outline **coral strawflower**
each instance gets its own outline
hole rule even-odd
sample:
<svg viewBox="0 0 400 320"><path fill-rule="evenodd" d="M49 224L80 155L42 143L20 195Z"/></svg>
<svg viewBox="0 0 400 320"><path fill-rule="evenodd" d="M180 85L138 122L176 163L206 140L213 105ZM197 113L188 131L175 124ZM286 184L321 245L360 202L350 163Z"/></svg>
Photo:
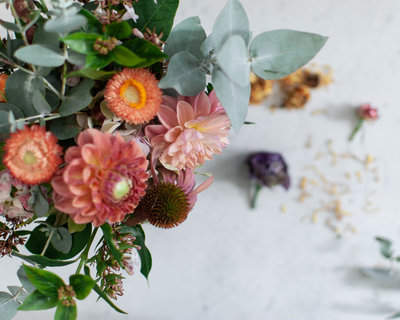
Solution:
<svg viewBox="0 0 400 320"><path fill-rule="evenodd" d="M135 69L125 68L119 73L114 75L107 83L104 96L109 108L119 117L131 124L139 124L147 122L153 119L156 115L160 108L162 92L158 87L158 82L153 74L146 69Z"/></svg>
<svg viewBox="0 0 400 320"><path fill-rule="evenodd" d="M155 178L148 188L145 196L141 199L140 204L125 224L134 225L147 220L154 226L167 229L178 225L185 221L189 213L192 209L197 200L197 194L203 191L209 187L213 180L212 176L195 189L196 184L193 171L190 169L183 170L178 173L162 168L160 171L161 181Z"/></svg>
<svg viewBox="0 0 400 320"><path fill-rule="evenodd" d="M8 75L3 73L4 74L0 74L0 103L6 102L7 101L5 97L5 91L6 81L8 77Z"/></svg>
<svg viewBox="0 0 400 320"><path fill-rule="evenodd" d="M84 131L79 135L76 146L70 147L66 152L65 159L66 165L52 180L54 202L57 209L64 213L69 214L75 223L80 224L92 222L96 226L100 226L106 222L112 223L121 222L127 214L132 213L145 193L148 176L146 171L148 163L139 145L133 140L127 142L119 134L115 135L103 133L95 129L89 129Z"/></svg>
<svg viewBox="0 0 400 320"><path fill-rule="evenodd" d="M23 130L18 130L10 135L5 144L4 149L6 151L3 162L12 174L16 178L27 184L36 184L50 181L60 164L63 162L61 157L62 149L57 143L57 138L51 132L47 132L45 128L37 125L30 126L32 127L25 126Z"/></svg>
<svg viewBox="0 0 400 320"><path fill-rule="evenodd" d="M229 143L228 137L231 124L229 119L224 109L221 105L213 90L208 97L204 91L196 96L190 97L179 96L176 98L167 96L163 96L163 100L160 112L158 114L158 118L162 124L149 125L145 127L145 132L151 143L154 148L153 153L153 157L158 157L163 165L168 168L181 170L186 167L194 169L205 162L205 160L211 160L214 154L219 154Z"/></svg>

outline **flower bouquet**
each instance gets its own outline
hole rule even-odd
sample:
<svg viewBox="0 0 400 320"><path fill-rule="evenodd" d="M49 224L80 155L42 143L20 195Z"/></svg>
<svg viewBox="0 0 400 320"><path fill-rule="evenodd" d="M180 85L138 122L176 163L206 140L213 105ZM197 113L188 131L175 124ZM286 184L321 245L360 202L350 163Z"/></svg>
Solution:
<svg viewBox="0 0 400 320"><path fill-rule="evenodd" d="M185 220L197 201L197 195L212 183L211 175L196 188L195 170L227 146L231 127L238 131L245 121L250 93L250 71L265 79L276 79L290 74L313 58L326 41L325 37L314 34L285 30L268 31L252 39L247 16L238 0L230 0L217 19L211 35L207 36L197 16L189 18L172 27L179 0L97 0L93 1L53 0L3 0L14 21L0 21L8 31L0 46L0 129L2 157L0 179L0 256L19 257L25 262L17 272L21 285L8 287L10 292L0 292L0 319L11 319L18 310L24 311L56 308L55 319L77 319L77 300L85 299L92 290L118 312L123 312L111 300L122 294L123 272L133 275L131 256L138 253L141 263L140 272L147 278L151 268L151 255L145 244L145 236L141 224L146 222L164 229L175 227ZM76 272L66 281L47 269L76 263Z"/></svg>

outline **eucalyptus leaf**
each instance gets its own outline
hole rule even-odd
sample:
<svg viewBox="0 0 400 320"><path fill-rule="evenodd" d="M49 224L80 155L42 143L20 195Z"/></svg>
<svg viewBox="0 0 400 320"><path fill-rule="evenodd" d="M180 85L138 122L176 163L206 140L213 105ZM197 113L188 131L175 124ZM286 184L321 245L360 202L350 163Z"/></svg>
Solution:
<svg viewBox="0 0 400 320"><path fill-rule="evenodd" d="M30 282L44 295L51 297L58 297L58 289L65 285L62 279L55 274L51 272L30 266L24 265L24 269Z"/></svg>
<svg viewBox="0 0 400 320"><path fill-rule="evenodd" d="M58 298L54 296L53 297L49 297L43 294L38 290L35 290L25 299L23 303L18 309L18 310L23 311L44 310L53 308L57 306L58 300Z"/></svg>
<svg viewBox="0 0 400 320"><path fill-rule="evenodd" d="M32 101L35 108L38 112L39 114L48 115L51 113L52 109L48 103L45 98L40 91L36 90L35 90L33 94Z"/></svg>
<svg viewBox="0 0 400 320"><path fill-rule="evenodd" d="M1 19L0 20L0 25L4 27L6 29L15 32L20 33L21 31L21 30L17 24L5 21Z"/></svg>
<svg viewBox="0 0 400 320"><path fill-rule="evenodd" d="M70 16L63 16L55 18L52 19L47 21L44 26L45 30L50 32L54 32L64 34L66 34L70 32L78 29L84 25L85 23L86 25L87 19L82 15L74 15Z"/></svg>
<svg viewBox="0 0 400 320"><path fill-rule="evenodd" d="M0 137L2 138L7 137L10 132L11 127L10 127L11 125L9 121L9 113L8 111L0 110Z"/></svg>
<svg viewBox="0 0 400 320"><path fill-rule="evenodd" d="M393 314L386 319L391 319L400 318L400 312L397 312Z"/></svg>
<svg viewBox="0 0 400 320"><path fill-rule="evenodd" d="M42 194L41 190L39 185L35 185L31 188L30 192L34 198L33 210L37 217L43 217L47 215L49 208L49 204Z"/></svg>
<svg viewBox="0 0 400 320"><path fill-rule="evenodd" d="M60 115L65 116L71 115L83 109L88 106L92 99L92 96L90 95L90 91L94 84L94 81L90 79L85 79L78 84L78 85L71 89L68 93L64 98L60 106L59 111Z"/></svg>
<svg viewBox="0 0 400 320"><path fill-rule="evenodd" d="M167 40L164 48L164 52L170 57L181 51L185 51L190 53L194 56L200 59L202 56L200 48L202 44L207 38L206 34L201 24L199 17L189 17L175 26L171 32Z"/></svg>
<svg viewBox="0 0 400 320"><path fill-rule="evenodd" d="M57 33L46 31L43 26L39 26L35 31L33 39L33 43L36 44L40 44L44 45L49 48L59 49L59 36Z"/></svg>
<svg viewBox="0 0 400 320"><path fill-rule="evenodd" d="M51 243L56 250L62 253L67 254L69 253L72 247L72 237L71 235L67 229L63 227L58 227L60 228L56 228L51 239Z"/></svg>
<svg viewBox="0 0 400 320"><path fill-rule="evenodd" d="M29 293L33 292L35 289L35 288L29 280L25 272L23 267L22 266L18 269L17 274L18 278L20 281L25 290Z"/></svg>
<svg viewBox="0 0 400 320"><path fill-rule="evenodd" d="M226 75L236 84L242 87L246 87L249 85L250 69L250 64L248 51L245 43L242 37L235 35L228 39L222 47L217 54L217 59L219 67L223 70Z"/></svg>
<svg viewBox="0 0 400 320"><path fill-rule="evenodd" d="M79 66L83 66L85 64L86 56L77 52L70 50L68 52L67 61L72 64Z"/></svg>
<svg viewBox="0 0 400 320"><path fill-rule="evenodd" d="M63 305L61 301L58 304L55 315L54 320L75 320L77 317L77 306L75 305L67 306Z"/></svg>
<svg viewBox="0 0 400 320"><path fill-rule="evenodd" d="M186 96L193 96L203 91L206 85L206 79L204 67L200 63L200 62L196 57L189 53L184 51L181 51L172 57L169 63L166 76L159 81L159 87L162 89L174 88L179 94Z"/></svg>
<svg viewBox="0 0 400 320"><path fill-rule="evenodd" d="M8 293L4 292L0 292L0 310L1 320L11 320L15 315L19 306L19 304L17 301L13 300L12 296Z"/></svg>
<svg viewBox="0 0 400 320"><path fill-rule="evenodd" d="M34 65L46 67L56 67L60 66L65 62L65 58L60 51L58 52L41 45L37 44L26 46L19 49L15 52L15 56L19 59L25 62L30 63Z"/></svg>
<svg viewBox="0 0 400 320"><path fill-rule="evenodd" d="M213 36L214 48L218 51L223 45L227 39L234 35L238 35L243 38L247 47L250 40L251 34L249 30L249 21L246 13L240 2L237 0L229 0L229 1L217 18L213 27Z"/></svg>
<svg viewBox="0 0 400 320"><path fill-rule="evenodd" d="M24 116L21 110L21 109L14 105L9 103L0 103L0 110L6 111L7 112L12 111L16 119L23 118Z"/></svg>
<svg viewBox="0 0 400 320"><path fill-rule="evenodd" d="M213 40L213 36L211 33L203 42L200 48L203 58L208 58L214 54L215 52L215 50Z"/></svg>
<svg viewBox="0 0 400 320"><path fill-rule="evenodd" d="M248 86L244 87L239 86L229 79L223 71L218 68L214 68L212 75L212 81L216 95L229 116L230 120L235 131L238 133L246 118L251 89L250 83Z"/></svg>
<svg viewBox="0 0 400 320"><path fill-rule="evenodd" d="M40 17L41 15L40 16L41 11L40 10L36 10L33 15L31 14L30 20L23 28L23 32L25 32L29 30L32 26L34 26Z"/></svg>
<svg viewBox="0 0 400 320"><path fill-rule="evenodd" d="M254 38L250 46L250 55L252 62L252 70L260 77L264 79L278 79L287 76L303 66L313 58L327 41L327 38L317 34L287 30L274 30L260 34Z"/></svg>

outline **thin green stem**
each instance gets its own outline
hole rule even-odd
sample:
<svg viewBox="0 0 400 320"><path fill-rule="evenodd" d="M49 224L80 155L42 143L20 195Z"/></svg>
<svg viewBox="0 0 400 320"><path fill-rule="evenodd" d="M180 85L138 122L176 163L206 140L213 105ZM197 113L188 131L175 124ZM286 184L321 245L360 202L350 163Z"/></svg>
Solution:
<svg viewBox="0 0 400 320"><path fill-rule="evenodd" d="M45 2L45 0L40 0L43 10L43 12L47 14L48 10L48 8Z"/></svg>
<svg viewBox="0 0 400 320"><path fill-rule="evenodd" d="M62 96L59 91L55 88L54 87L49 81L42 76L39 76L39 79L43 80L42 81L48 89L52 91L53 93L57 95L57 97L61 99L62 97Z"/></svg>
<svg viewBox="0 0 400 320"><path fill-rule="evenodd" d="M80 256L80 261L77 269L75 273L75 274L79 274L80 273L82 268L86 262L88 258L88 254L91 246L93 242L95 237L98 230L98 227L96 227L93 231L91 236L86 247L84 251Z"/></svg>
<svg viewBox="0 0 400 320"><path fill-rule="evenodd" d="M349 138L349 142L350 140L351 142L357 133L361 128L364 122L364 120L362 119L360 119L357 125L352 132Z"/></svg>
<svg viewBox="0 0 400 320"><path fill-rule="evenodd" d="M255 187L255 190L252 198L251 203L250 205L253 210L256 206L257 199L259 195L261 188L262 190L262 185L258 183L257 183Z"/></svg>
<svg viewBox="0 0 400 320"><path fill-rule="evenodd" d="M62 97L64 97L66 88L66 80L67 66L67 62L64 62L63 68L62 79L61 96ZM63 46L63 50L64 56L66 59L67 55L67 48L65 44Z"/></svg>

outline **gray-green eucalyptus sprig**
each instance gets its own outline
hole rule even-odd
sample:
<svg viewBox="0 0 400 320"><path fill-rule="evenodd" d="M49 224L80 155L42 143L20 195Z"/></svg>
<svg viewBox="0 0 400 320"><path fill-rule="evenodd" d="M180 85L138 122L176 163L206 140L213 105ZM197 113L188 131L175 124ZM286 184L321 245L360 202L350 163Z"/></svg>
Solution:
<svg viewBox="0 0 400 320"><path fill-rule="evenodd" d="M204 90L206 83L206 75L211 75L212 81L216 94L227 113L235 130L238 131L245 121L251 89L249 78L251 70L260 77L264 79L279 79L297 70L311 60L326 42L327 38L317 34L287 30L275 30L262 33L253 39L249 27L249 21L246 13L238 0L230 0L218 17L214 25L212 34L207 37L198 17L191 17L176 25L166 42L165 52L170 58L167 73L160 81L159 86L164 89L173 88L180 94L186 96L193 96Z"/></svg>

